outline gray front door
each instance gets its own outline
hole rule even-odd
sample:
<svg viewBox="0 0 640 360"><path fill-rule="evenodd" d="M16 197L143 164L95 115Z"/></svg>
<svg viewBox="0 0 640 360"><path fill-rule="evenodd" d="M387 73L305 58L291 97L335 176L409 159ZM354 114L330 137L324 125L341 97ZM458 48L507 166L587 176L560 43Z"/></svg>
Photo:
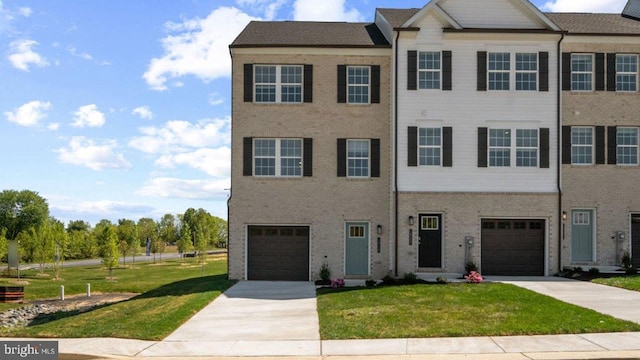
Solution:
<svg viewBox="0 0 640 360"><path fill-rule="evenodd" d="M369 275L369 224L365 222L347 222L345 231L346 235L345 242L345 275L358 275L365 276Z"/></svg>
<svg viewBox="0 0 640 360"><path fill-rule="evenodd" d="M419 249L418 266L421 268L442 268L442 214L421 214L419 217Z"/></svg>
<svg viewBox="0 0 640 360"><path fill-rule="evenodd" d="M572 210L571 219L571 260L576 262L585 261L594 261L594 251L593 247L594 231L594 210Z"/></svg>

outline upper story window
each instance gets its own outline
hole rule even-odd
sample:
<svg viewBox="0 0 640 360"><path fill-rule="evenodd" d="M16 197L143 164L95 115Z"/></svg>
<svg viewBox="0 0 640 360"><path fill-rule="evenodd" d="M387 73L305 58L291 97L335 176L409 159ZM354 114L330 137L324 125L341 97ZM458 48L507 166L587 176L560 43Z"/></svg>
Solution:
<svg viewBox="0 0 640 360"><path fill-rule="evenodd" d="M441 89L441 52L419 52L418 57L418 81L419 89Z"/></svg>
<svg viewBox="0 0 640 360"><path fill-rule="evenodd" d="M514 132L510 129L489 129L489 144L488 148L489 154L489 167L512 167L512 157L516 158L515 167L538 167L539 145L539 134L538 129L516 129L514 142Z"/></svg>
<svg viewBox="0 0 640 360"><path fill-rule="evenodd" d="M347 140L347 177L369 177L369 172L370 140Z"/></svg>
<svg viewBox="0 0 640 360"><path fill-rule="evenodd" d="M534 53L516 53L516 90L527 91L537 91L538 66L538 54Z"/></svg>
<svg viewBox="0 0 640 360"><path fill-rule="evenodd" d="M571 163L578 165L589 165L593 164L594 144L594 137L593 128L589 127L571 127Z"/></svg>
<svg viewBox="0 0 640 360"><path fill-rule="evenodd" d="M302 139L254 139L253 149L254 151L254 168L253 175L258 176L291 177L298 177L302 176Z"/></svg>
<svg viewBox="0 0 640 360"><path fill-rule="evenodd" d="M494 167L511 167L511 131L508 129L489 129L489 166Z"/></svg>
<svg viewBox="0 0 640 360"><path fill-rule="evenodd" d="M638 55L632 54L615 54L616 68L616 90L623 92L637 92L638 72Z"/></svg>
<svg viewBox="0 0 640 360"><path fill-rule="evenodd" d="M571 91L592 91L593 89L594 54L571 54Z"/></svg>
<svg viewBox="0 0 640 360"><path fill-rule="evenodd" d="M628 165L638 165L638 128L633 127L618 127L616 136L617 138L617 164Z"/></svg>
<svg viewBox="0 0 640 360"><path fill-rule="evenodd" d="M511 53L505 52L488 53L488 90L507 90L514 89L518 91L538 91L538 53L515 53L515 62L513 65Z"/></svg>
<svg viewBox="0 0 640 360"><path fill-rule="evenodd" d="M347 66L347 102L353 104L368 104L370 101L370 66Z"/></svg>
<svg viewBox="0 0 640 360"><path fill-rule="evenodd" d="M510 90L510 53L488 53L488 78L489 90Z"/></svg>
<svg viewBox="0 0 640 360"><path fill-rule="evenodd" d="M255 102L260 103L302 103L303 77L303 66L279 65L256 65L254 69Z"/></svg>
<svg viewBox="0 0 640 360"><path fill-rule="evenodd" d="M442 137L442 128L419 128L418 150L419 162L419 166L441 166Z"/></svg>

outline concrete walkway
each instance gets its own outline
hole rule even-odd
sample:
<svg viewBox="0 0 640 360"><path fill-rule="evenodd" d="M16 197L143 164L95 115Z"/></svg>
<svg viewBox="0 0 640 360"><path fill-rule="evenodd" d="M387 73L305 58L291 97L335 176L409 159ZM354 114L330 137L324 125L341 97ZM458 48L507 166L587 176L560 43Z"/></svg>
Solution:
<svg viewBox="0 0 640 360"><path fill-rule="evenodd" d="M270 357L285 356L308 360L337 359L354 356L365 356L361 359L463 359L640 359L640 332L629 333L453 338L350 340L320 340L314 284L301 282L239 282L193 317L163 341L147 341L116 339L58 339L60 352L64 354L93 355L98 358L177 359L191 357L214 359L266 356ZM499 281L524 287L556 298L618 317L640 323L640 293L578 281L558 278L506 278L488 277L488 281ZM17 339L0 339L4 341Z"/></svg>

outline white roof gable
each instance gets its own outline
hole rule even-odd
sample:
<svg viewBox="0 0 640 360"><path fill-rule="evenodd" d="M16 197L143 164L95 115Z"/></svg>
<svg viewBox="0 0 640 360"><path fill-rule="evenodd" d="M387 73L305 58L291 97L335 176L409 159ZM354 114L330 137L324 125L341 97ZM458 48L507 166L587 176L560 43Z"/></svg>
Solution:
<svg viewBox="0 0 640 360"><path fill-rule="evenodd" d="M551 30L560 31L559 27L546 17L543 13L527 0L432 0L405 23L403 27L413 27L431 11L436 13L449 22L451 27L455 29L528 29Z"/></svg>

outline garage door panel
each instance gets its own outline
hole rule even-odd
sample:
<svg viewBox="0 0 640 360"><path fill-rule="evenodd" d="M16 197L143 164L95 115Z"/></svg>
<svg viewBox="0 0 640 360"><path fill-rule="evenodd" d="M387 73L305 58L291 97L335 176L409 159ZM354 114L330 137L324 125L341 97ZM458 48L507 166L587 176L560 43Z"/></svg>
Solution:
<svg viewBox="0 0 640 360"><path fill-rule="evenodd" d="M248 232L247 267L248 271L247 278L251 280L266 280L309 281L309 227L250 226Z"/></svg>
<svg viewBox="0 0 640 360"><path fill-rule="evenodd" d="M482 238L481 251L482 261L481 266L483 274L490 275L532 276L544 275L544 238L544 220L487 219L482 221Z"/></svg>

